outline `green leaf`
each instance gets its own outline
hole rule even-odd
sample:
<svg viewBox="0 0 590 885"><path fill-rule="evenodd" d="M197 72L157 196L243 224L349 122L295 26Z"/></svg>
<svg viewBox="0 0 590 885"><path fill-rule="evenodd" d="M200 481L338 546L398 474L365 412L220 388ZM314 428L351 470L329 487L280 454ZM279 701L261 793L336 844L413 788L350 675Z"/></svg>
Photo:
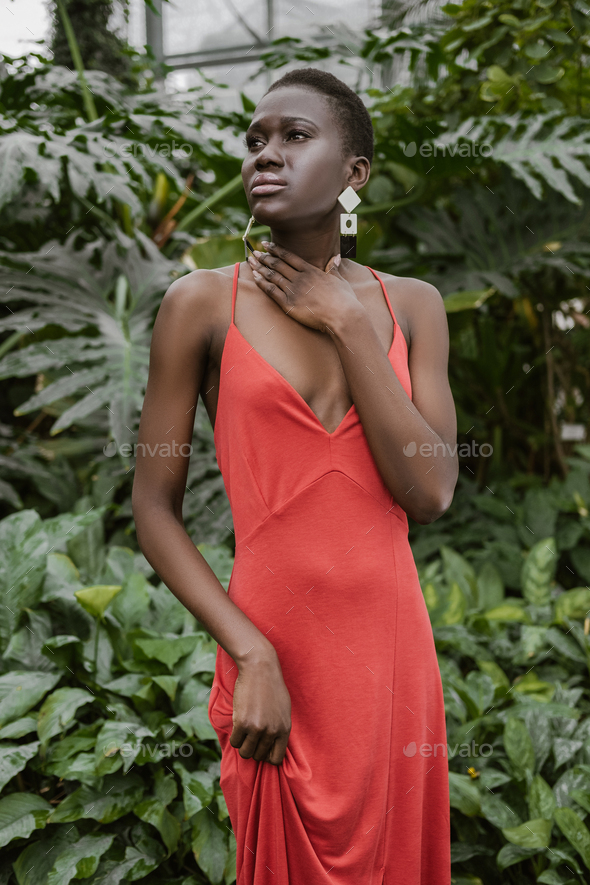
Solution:
<svg viewBox="0 0 590 885"><path fill-rule="evenodd" d="M124 579L121 592L115 596L111 604L110 613L114 616L124 629L128 630L145 622L145 618L150 607L149 583L144 575L135 572Z"/></svg>
<svg viewBox="0 0 590 885"><path fill-rule="evenodd" d="M141 750L142 741L143 737L154 737L154 732L146 726L132 722L112 721L106 721L97 735L95 747L96 770L98 774L109 774L119 769L123 764L123 771L127 773L135 758Z"/></svg>
<svg viewBox="0 0 590 885"><path fill-rule="evenodd" d="M47 878L47 885L68 885L72 878L84 878L89 877L95 873L101 856L109 849L115 837L114 835L98 835L90 834L84 836L75 843L61 852L57 858Z"/></svg>
<svg viewBox="0 0 590 885"><path fill-rule="evenodd" d="M545 84L551 84L556 82L564 76L566 70L561 66L557 66L546 63L541 63L541 64L533 68L532 75L536 81Z"/></svg>
<svg viewBox="0 0 590 885"><path fill-rule="evenodd" d="M133 811L135 815L145 822L151 824L159 831L170 855L176 850L181 833L181 828L179 822L159 799L152 798L144 800L134 806Z"/></svg>
<svg viewBox="0 0 590 885"><path fill-rule="evenodd" d="M188 634L188 635L170 638L160 639L136 639L135 644L143 653L148 658L155 659L160 661L172 669L178 660L194 650L199 641L199 634Z"/></svg>
<svg viewBox="0 0 590 885"><path fill-rule="evenodd" d="M573 589L561 592L555 601L555 621L560 624L565 623L567 619L574 620L583 619L590 616L590 590L585 587L578 587Z"/></svg>
<svg viewBox="0 0 590 885"><path fill-rule="evenodd" d="M79 636L62 634L50 638L44 642L41 648L41 652L57 667L64 670L68 669L73 672L70 664L74 663L75 655L75 647L81 645L82 641Z"/></svg>
<svg viewBox="0 0 590 885"><path fill-rule="evenodd" d="M458 809L464 814L468 816L473 816L480 813L480 793L478 787L470 776L449 771L450 806Z"/></svg>
<svg viewBox="0 0 590 885"><path fill-rule="evenodd" d="M532 657L546 644L547 630L546 626L540 627L538 626L524 625L521 630L521 642L522 648L527 657Z"/></svg>
<svg viewBox="0 0 590 885"><path fill-rule="evenodd" d="M49 752L49 758L50 762L62 761L72 757L86 750L93 748L96 740L96 734L89 733L88 730L83 728L72 734L51 745Z"/></svg>
<svg viewBox="0 0 590 885"><path fill-rule="evenodd" d="M477 660L476 662L481 671L486 674L491 678L495 690L502 688L509 689L510 685L509 679L500 666L494 661Z"/></svg>
<svg viewBox="0 0 590 885"><path fill-rule="evenodd" d="M200 770L189 772L183 764L177 761L173 763L174 769L181 780L183 788L183 796L185 811L185 820L210 804L214 795L216 778L212 773Z"/></svg>
<svg viewBox="0 0 590 885"><path fill-rule="evenodd" d="M162 675L163 676L153 676L152 681L165 691L171 701L174 701L179 681L178 677Z"/></svg>
<svg viewBox="0 0 590 885"><path fill-rule="evenodd" d="M233 830L229 834L229 846L228 855L224 871L224 880L225 885L231 885L236 881L237 871L237 864L236 860L237 850L237 842Z"/></svg>
<svg viewBox="0 0 590 885"><path fill-rule="evenodd" d="M54 827L50 837L29 843L19 855L13 865L18 885L47 885L47 877L53 866L56 859L64 849L78 841L79 835L75 826L67 824L67 827Z"/></svg>
<svg viewBox="0 0 590 885"><path fill-rule="evenodd" d="M590 870L590 832L578 814L572 808L566 807L556 809L554 815L555 821L563 834L572 846L580 855L586 867Z"/></svg>
<svg viewBox="0 0 590 885"><path fill-rule="evenodd" d="M40 744L39 740L28 744L5 744L0 747L0 790L2 790L6 785L16 774L24 769L28 761L36 755Z"/></svg>
<svg viewBox="0 0 590 885"><path fill-rule="evenodd" d="M497 828L510 827L520 826L521 820L516 812L508 806L505 800L500 795L487 791L483 791L481 798L481 814Z"/></svg>
<svg viewBox="0 0 590 885"><path fill-rule="evenodd" d="M525 723L512 715L506 722L504 730L503 741L506 752L512 764L513 769L519 778L523 778L527 772L533 773L535 765L535 757L533 745Z"/></svg>
<svg viewBox="0 0 590 885"><path fill-rule="evenodd" d="M37 717L23 717L25 718L18 719L0 729L0 740L15 739L37 731Z"/></svg>
<svg viewBox="0 0 590 885"><path fill-rule="evenodd" d="M126 848L125 857L125 864L129 861L134 862L126 878L130 881L135 881L143 878L160 865L166 855L164 849L159 840L153 839L147 834L148 827L142 822L132 828L131 834L133 845Z"/></svg>
<svg viewBox="0 0 590 885"><path fill-rule="evenodd" d="M75 591L74 595L85 610L94 617L98 618L102 618L107 608L116 595L121 591L122 587L115 585L97 585L90 587Z"/></svg>
<svg viewBox="0 0 590 885"><path fill-rule="evenodd" d="M211 724L208 715L208 709L207 704L197 704L192 709L185 713L170 718L170 722L174 723L180 726L188 737L195 737L201 740L217 740L217 735Z"/></svg>
<svg viewBox="0 0 590 885"><path fill-rule="evenodd" d="M477 582L475 572L472 566L458 553L446 545L441 545L440 550L443 562L443 569L446 582L450 586L456 581L465 596L469 604L474 604L477 591Z"/></svg>
<svg viewBox="0 0 590 885"><path fill-rule="evenodd" d="M53 736L59 734L73 721L77 711L80 707L94 700L94 696L85 690L74 688L60 688L53 692L44 702L39 712L37 731L42 744L44 747Z"/></svg>
<svg viewBox="0 0 590 885"><path fill-rule="evenodd" d="M555 693L556 687L554 683L543 681L539 679L533 669L521 677L516 678L513 688L515 692L525 694L543 702L549 702Z"/></svg>
<svg viewBox="0 0 590 885"><path fill-rule="evenodd" d="M479 606L481 610L485 611L493 609L501 605L504 598L504 584L500 574L494 565L488 560L482 567L477 577L477 590Z"/></svg>
<svg viewBox="0 0 590 885"><path fill-rule="evenodd" d="M94 787L100 784L101 780L101 776L96 769L95 758L93 752L82 752L72 758L55 761L47 764L46 769L46 773L55 777L67 780L76 780L83 784Z"/></svg>
<svg viewBox="0 0 590 885"><path fill-rule="evenodd" d="M507 601L501 605L494 608L488 611L484 612L484 616L488 621L508 622L512 621L521 622L525 622L530 619L527 613L522 606L522 600L514 600L514 603Z"/></svg>
<svg viewBox="0 0 590 885"><path fill-rule="evenodd" d="M527 798L530 817L533 819L543 818L547 820L552 820L554 811L556 807L555 797L551 788L540 774L536 774L533 778L530 786L528 790Z"/></svg>
<svg viewBox="0 0 590 885"><path fill-rule="evenodd" d="M37 671L13 670L0 676L0 725L3 726L12 721L21 717L39 702L39 700L59 682L62 674Z"/></svg>
<svg viewBox="0 0 590 885"><path fill-rule="evenodd" d="M586 664L586 658L577 642L571 636L556 627L552 627L547 630L546 638L548 642L552 647L571 660L582 664Z"/></svg>
<svg viewBox="0 0 590 885"><path fill-rule="evenodd" d="M558 558L554 537L548 537L534 544L523 565L521 576L522 591L526 599L533 605L542 606L550 603L551 585L557 565Z"/></svg>
<svg viewBox="0 0 590 885"><path fill-rule="evenodd" d="M493 286L486 289L478 289L454 292L445 296L443 302L446 313L454 313L465 310L478 308L496 291Z"/></svg>
<svg viewBox="0 0 590 885"><path fill-rule="evenodd" d="M100 790L87 785L84 785L73 791L59 804L50 817L49 823L67 822L90 818L105 824L109 824L130 812L141 798L145 788L143 780L133 772L125 775L113 774L105 776Z"/></svg>
<svg viewBox="0 0 590 885"><path fill-rule="evenodd" d="M516 863L520 863L520 861L532 856L537 853L538 848L523 848L519 845L513 845L510 843L501 848L496 859L498 867L501 872L512 866Z"/></svg>
<svg viewBox="0 0 590 885"><path fill-rule="evenodd" d="M110 691L130 698L137 695L142 696L145 688L151 686L152 681L152 677L148 675L130 673L113 680L104 686Z"/></svg>
<svg viewBox="0 0 590 885"><path fill-rule="evenodd" d="M213 885L218 885L222 882L228 858L228 842L225 827L214 818L206 808L195 815L193 820L192 841L192 849L196 860L201 870L206 874Z"/></svg>
<svg viewBox="0 0 590 885"><path fill-rule="evenodd" d="M502 828L502 833L509 842L523 848L545 848L549 843L551 834L552 822L541 818L528 821L517 827L506 828Z"/></svg>
<svg viewBox="0 0 590 885"><path fill-rule="evenodd" d="M15 792L0 799L0 848L16 838L28 838L33 830L45 827L47 818L52 810L52 806L38 795L29 793Z"/></svg>
<svg viewBox="0 0 590 885"><path fill-rule="evenodd" d="M570 794L577 804L587 812L590 812L590 791L588 790L572 789Z"/></svg>
<svg viewBox="0 0 590 885"><path fill-rule="evenodd" d="M485 714L492 705L495 692L493 681L490 677L484 673L473 670L466 677L464 682L465 688L473 707L474 716L481 716Z"/></svg>

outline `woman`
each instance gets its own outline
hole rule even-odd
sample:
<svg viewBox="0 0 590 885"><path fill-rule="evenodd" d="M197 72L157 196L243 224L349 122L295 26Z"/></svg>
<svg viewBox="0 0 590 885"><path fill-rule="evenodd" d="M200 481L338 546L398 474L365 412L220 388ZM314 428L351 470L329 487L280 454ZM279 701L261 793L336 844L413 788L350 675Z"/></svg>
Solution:
<svg viewBox="0 0 590 885"><path fill-rule="evenodd" d="M442 688L431 628L407 537L407 514L424 525L440 517L451 503L459 466L448 450L456 436L456 417L447 378L448 331L442 298L435 288L419 280L377 274L349 259L339 260L339 196L348 186L358 192L368 181L373 148L371 120L359 97L330 73L305 68L276 81L259 103L246 136L247 153L241 172L255 221L270 226L273 243L234 267L195 271L174 282L164 297L153 331L149 377L138 439L156 452L159 443L190 443L199 392L214 428L217 457L232 508L237 548L228 594L184 531L181 512L189 457L145 457L138 459L132 500L139 545L159 576L218 642L218 653L208 712L222 747L221 781L237 843L237 885L449 885L450 873L448 770Z"/></svg>

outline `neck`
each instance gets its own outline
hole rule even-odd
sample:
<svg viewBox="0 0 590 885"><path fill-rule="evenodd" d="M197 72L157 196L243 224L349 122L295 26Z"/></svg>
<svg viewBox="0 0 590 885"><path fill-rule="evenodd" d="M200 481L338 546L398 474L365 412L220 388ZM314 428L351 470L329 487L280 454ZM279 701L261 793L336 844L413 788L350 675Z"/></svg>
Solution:
<svg viewBox="0 0 590 885"><path fill-rule="evenodd" d="M302 230L294 230L278 229L271 226L271 242L283 247L314 266L324 270L329 260L340 252L340 239L338 229L331 226L327 229L317 230L310 229Z"/></svg>

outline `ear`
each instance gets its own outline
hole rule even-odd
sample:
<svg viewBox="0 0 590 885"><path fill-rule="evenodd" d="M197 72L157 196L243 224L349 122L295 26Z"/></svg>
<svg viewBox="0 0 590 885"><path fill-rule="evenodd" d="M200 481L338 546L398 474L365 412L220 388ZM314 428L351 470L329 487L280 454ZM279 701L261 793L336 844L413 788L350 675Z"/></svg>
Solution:
<svg viewBox="0 0 590 885"><path fill-rule="evenodd" d="M367 158L363 157L353 157L350 162L348 172L347 183L353 187L355 191L359 191L368 182L370 174L370 164Z"/></svg>

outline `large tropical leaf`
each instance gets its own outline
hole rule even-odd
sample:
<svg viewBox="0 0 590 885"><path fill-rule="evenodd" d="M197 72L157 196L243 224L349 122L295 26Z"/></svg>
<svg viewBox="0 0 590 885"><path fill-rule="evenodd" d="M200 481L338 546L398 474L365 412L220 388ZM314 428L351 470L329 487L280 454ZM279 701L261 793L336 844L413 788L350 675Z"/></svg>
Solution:
<svg viewBox="0 0 590 885"><path fill-rule="evenodd" d="M110 433L119 446L129 438L137 425L147 376L152 321L161 296L181 266L165 258L150 240L138 233L136 242L122 237L120 243L96 241L76 250L73 234L63 246L53 241L41 253L1 254L7 264L0 268L0 281L7 291L6 301L29 305L11 313L0 322L0 331L9 329L35 333L50 323L78 336L30 344L0 360L0 377L25 377L42 372L50 382L17 408L17 414L26 414L53 403L60 413L50 432L55 434L103 408L108 408Z"/></svg>

